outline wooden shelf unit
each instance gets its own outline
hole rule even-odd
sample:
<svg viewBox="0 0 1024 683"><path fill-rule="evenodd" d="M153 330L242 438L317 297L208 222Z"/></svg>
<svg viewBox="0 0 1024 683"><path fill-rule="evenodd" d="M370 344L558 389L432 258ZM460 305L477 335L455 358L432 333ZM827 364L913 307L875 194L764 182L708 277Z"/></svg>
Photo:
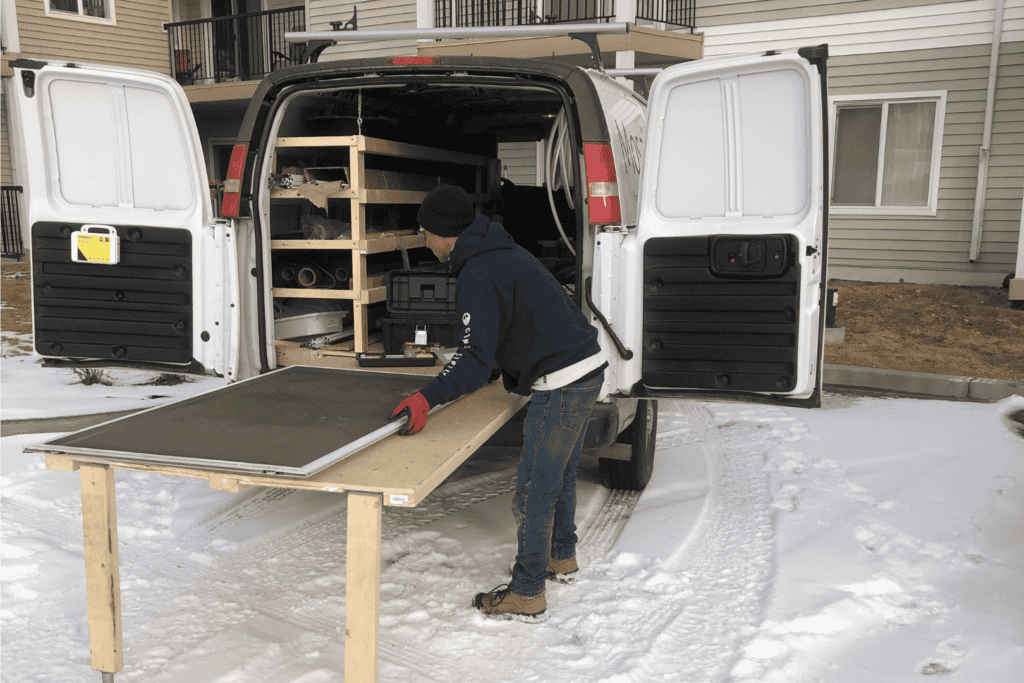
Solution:
<svg viewBox="0 0 1024 683"><path fill-rule="evenodd" d="M347 147L349 152L348 185L325 196L327 201L351 201L351 239L327 240L270 240L271 251L300 250L350 251L352 256L350 289L272 288L272 297L288 297L351 300L353 307L354 335L352 355L368 351L368 306L386 300L386 290L380 277L372 277L367 274L366 259L367 255L425 246L425 240L414 230L367 233L366 206L376 204L419 204L427 196L428 190L392 189L368 186L371 178L379 179L373 172L367 174L366 155L379 155L471 167L474 172L474 191L469 193L473 202L479 204L500 197L500 165L497 159L482 156L363 136L319 136L315 137L278 137L274 149L291 151L304 148ZM273 188L269 193L272 200L311 201L300 194L299 189Z"/></svg>

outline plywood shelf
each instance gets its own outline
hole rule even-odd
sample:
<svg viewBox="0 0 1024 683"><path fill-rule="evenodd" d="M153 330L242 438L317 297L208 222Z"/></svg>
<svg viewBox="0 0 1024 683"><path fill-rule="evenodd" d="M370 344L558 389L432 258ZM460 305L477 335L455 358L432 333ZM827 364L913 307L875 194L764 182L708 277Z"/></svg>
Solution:
<svg viewBox="0 0 1024 683"><path fill-rule="evenodd" d="M407 231L399 233L376 233L368 235L365 240L271 240L270 247L274 250L353 250L366 254L374 254L400 250L400 244L409 249L426 246L422 237L417 234Z"/></svg>
<svg viewBox="0 0 1024 683"><path fill-rule="evenodd" d="M272 288L271 293L274 298L305 298L351 300L363 304L371 304L384 301L386 297L386 287L379 286L370 288L356 289L327 289L305 288Z"/></svg>
<svg viewBox="0 0 1024 683"><path fill-rule="evenodd" d="M364 153L467 165L487 166L493 160L488 157L466 153L428 147L415 144L362 136L310 136L306 137L277 137L275 144L277 148L349 147Z"/></svg>

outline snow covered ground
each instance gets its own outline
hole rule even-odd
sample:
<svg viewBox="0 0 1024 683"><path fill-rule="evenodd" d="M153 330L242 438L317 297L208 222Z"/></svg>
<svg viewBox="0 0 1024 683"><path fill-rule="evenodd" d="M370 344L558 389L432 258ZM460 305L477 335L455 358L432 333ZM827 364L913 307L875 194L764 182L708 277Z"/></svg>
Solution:
<svg viewBox="0 0 1024 683"><path fill-rule="evenodd" d="M1024 670L1024 441L1004 418L1024 408L1024 397L983 404L828 395L818 411L661 400L655 478L641 495L602 489L595 460L585 458L580 475L581 579L574 585L549 584L549 618L540 625L486 620L469 605L473 594L505 582L516 542L510 507L516 452L489 448L475 455L417 509L385 509L379 660L381 681L649 681L910 682L932 674L950 681L1010 683ZM194 480L119 471L117 477L125 667L116 680L152 683L335 683L343 680L345 496L271 489L226 493ZM56 435L27 435L0 440L2 680L6 683L99 681L89 666L78 477L45 469L42 457L20 451ZM68 371L43 370L26 357L4 357L0 369L4 419L105 411L152 405L214 388L216 380L166 387L140 386L147 374L116 373L117 386L81 386Z"/></svg>

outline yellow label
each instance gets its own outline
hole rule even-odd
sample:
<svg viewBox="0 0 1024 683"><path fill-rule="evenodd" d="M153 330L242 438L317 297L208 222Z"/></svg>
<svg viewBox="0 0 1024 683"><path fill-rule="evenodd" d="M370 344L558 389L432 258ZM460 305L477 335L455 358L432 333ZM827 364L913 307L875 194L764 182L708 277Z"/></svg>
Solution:
<svg viewBox="0 0 1024 683"><path fill-rule="evenodd" d="M78 253L78 260L96 263L112 263L112 242L109 236L101 235L77 234L76 246Z"/></svg>

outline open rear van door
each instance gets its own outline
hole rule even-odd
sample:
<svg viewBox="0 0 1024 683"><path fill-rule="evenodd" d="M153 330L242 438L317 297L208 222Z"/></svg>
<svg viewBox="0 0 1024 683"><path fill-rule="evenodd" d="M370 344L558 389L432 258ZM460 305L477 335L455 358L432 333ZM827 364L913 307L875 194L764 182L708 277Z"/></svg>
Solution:
<svg viewBox="0 0 1024 683"><path fill-rule="evenodd" d="M788 403L811 407L819 405L824 322L827 217L825 111L827 47L688 62L659 73L651 89L636 229L603 232L596 238L593 299L621 340L604 387L612 394L654 398L695 396ZM616 349L606 330L602 330L604 348Z"/></svg>
<svg viewBox="0 0 1024 683"><path fill-rule="evenodd" d="M232 222L214 218L201 144L189 104L179 84L161 74L110 67L14 60L12 130L27 193L32 271L34 348L39 356L81 364L104 364L234 376L237 353L237 275Z"/></svg>

